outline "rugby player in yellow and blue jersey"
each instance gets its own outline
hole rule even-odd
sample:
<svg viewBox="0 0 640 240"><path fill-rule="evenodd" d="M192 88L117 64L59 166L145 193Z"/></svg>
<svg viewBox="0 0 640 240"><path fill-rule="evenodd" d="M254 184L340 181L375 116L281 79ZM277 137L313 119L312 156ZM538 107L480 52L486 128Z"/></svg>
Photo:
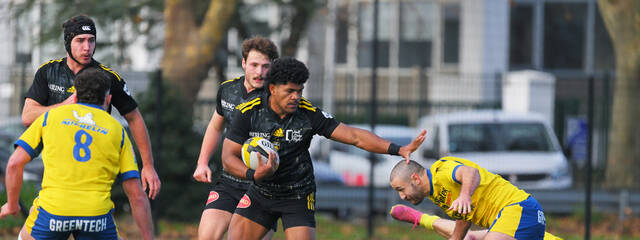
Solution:
<svg viewBox="0 0 640 240"><path fill-rule="evenodd" d="M26 93L22 113L22 123L27 127L33 123L36 118L53 108L63 105L76 103L76 91L74 87L74 77L85 68L97 67L107 71L111 81L110 93L113 96L107 112L111 112L111 106L115 107L122 116L127 120L131 134L140 152L142 161L141 176L143 188L149 187L148 197L154 200L161 188L161 182L155 170L150 141L145 122L138 108L138 104L131 95L123 78L113 70L98 62L93 57L96 47L97 32L94 21L86 15L77 15L65 21L62 26L65 48L67 52L66 57L50 61L41 65L36 72L31 86Z"/></svg>
<svg viewBox="0 0 640 240"><path fill-rule="evenodd" d="M77 75L74 86L77 92L77 104L64 105L50 110L36 119L15 143L16 148L8 163L6 180L8 200L2 207L0 214L1 218L19 211L18 199L21 185L24 165L41 152L44 165L44 173L41 190L38 197L33 201L33 210L29 215L20 234L22 239L67 239L72 233L75 239L118 239L118 233L112 215L114 204L111 200L111 188L116 178L120 178L130 202L133 216L145 239L153 239L149 202L141 185L139 174L131 143L123 126L104 110L110 105L110 79L104 70L96 68L87 68Z"/></svg>
<svg viewBox="0 0 640 240"><path fill-rule="evenodd" d="M466 159L451 157L445 157L434 163L428 170L414 161L401 161L393 169L390 178L391 185L399 194L401 198L414 204L419 204L426 196L442 209L449 216L456 220L450 239L463 239L472 223L488 229L483 239L545 239L545 219L543 210L536 200L526 192L519 189L498 175L489 172L485 169ZM547 239L554 239L553 235L548 234ZM434 219L430 219L432 225Z"/></svg>

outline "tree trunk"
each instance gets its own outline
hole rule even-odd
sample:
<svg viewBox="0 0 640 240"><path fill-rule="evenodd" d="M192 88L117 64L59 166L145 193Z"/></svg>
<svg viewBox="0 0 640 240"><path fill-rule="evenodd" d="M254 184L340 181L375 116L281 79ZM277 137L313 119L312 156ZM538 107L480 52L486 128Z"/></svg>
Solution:
<svg viewBox="0 0 640 240"><path fill-rule="evenodd" d="M295 57L298 49L299 40L303 37L303 34L306 30L316 10L319 8L320 4L314 0L309 1L295 1L291 2L291 6L294 8L295 12L290 22L290 32L289 36L286 41L282 45L282 56L286 56Z"/></svg>
<svg viewBox="0 0 640 240"><path fill-rule="evenodd" d="M605 180L605 187L614 189L627 188L637 188L640 181L640 125L638 121L640 117L640 0L599 0L598 5L608 31L612 39L616 57L616 71L615 92L613 101L612 122Z"/></svg>
<svg viewBox="0 0 640 240"><path fill-rule="evenodd" d="M190 107L195 102L201 83L207 76L215 55L215 50L227 31L229 21L235 7L235 0L211 0L204 20L201 26L197 26L191 7L190 0L166 0L164 12L165 22L165 35L163 59L161 65L163 72L163 77L169 81L171 87L177 87Z"/></svg>

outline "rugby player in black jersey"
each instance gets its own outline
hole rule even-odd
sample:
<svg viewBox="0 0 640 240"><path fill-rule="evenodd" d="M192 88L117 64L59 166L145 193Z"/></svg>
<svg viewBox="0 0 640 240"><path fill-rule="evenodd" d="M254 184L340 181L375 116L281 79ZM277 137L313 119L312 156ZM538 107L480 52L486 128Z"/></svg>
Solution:
<svg viewBox="0 0 640 240"><path fill-rule="evenodd" d="M232 217L228 232L229 239L260 239L280 217L287 239L315 239L315 184L312 164L308 148L313 135L317 134L343 143L350 144L371 152L399 155L408 160L410 154L424 141L425 131L420 132L412 142L405 146L399 146L381 138L369 131L348 126L337 121L329 114L314 106L301 96L305 84L310 74L304 64L292 58L281 58L274 61L266 77L266 93L236 107L232 123L223 145L222 156L224 168L231 174L254 182L240 201ZM254 136L264 137L274 143L280 158L279 166L276 171L275 155L270 153L267 163L260 163L255 171L246 167L240 158L241 147L245 140Z"/></svg>
<svg viewBox="0 0 640 240"><path fill-rule="evenodd" d="M139 148L143 163L141 171L141 178L143 189L149 188L148 196L154 199L161 189L161 183L155 169L148 132L143 118L134 100L127 89L125 81L114 71L93 59L96 45L96 29L93 20L85 15L77 15L64 22L62 26L64 33L64 40L66 52L66 57L47 62L40 66L35 75L33 82L26 95L22 115L22 121L25 126L29 126L37 117L51 109L61 105L76 103L76 93L73 85L75 77L81 70L91 67L100 68L110 73L112 99L111 103L127 121L136 144ZM108 113L112 109L109 105Z"/></svg>
<svg viewBox="0 0 640 240"><path fill-rule="evenodd" d="M209 159L216 148L222 133L229 125L232 119L235 107L250 98L254 97L263 92L264 79L272 61L278 57L277 48L273 42L263 37L254 37L244 41L242 45L242 66L245 72L244 76L223 82L218 89L217 96L216 108L206 130L196 168L192 177L201 183L212 183L212 172L209 166ZM200 222L198 232L199 239L220 239L227 230L232 215L240 199L247 190L252 181L236 177L223 170L222 175L211 188ZM270 239L274 231L270 231L264 238Z"/></svg>

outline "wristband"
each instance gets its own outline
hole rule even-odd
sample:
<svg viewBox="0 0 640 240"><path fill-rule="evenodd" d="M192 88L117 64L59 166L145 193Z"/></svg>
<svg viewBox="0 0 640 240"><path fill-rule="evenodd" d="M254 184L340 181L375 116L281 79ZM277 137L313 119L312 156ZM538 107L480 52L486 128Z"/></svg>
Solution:
<svg viewBox="0 0 640 240"><path fill-rule="evenodd" d="M249 168L249 170L248 168L245 174L246 179L252 181L254 181L255 170Z"/></svg>
<svg viewBox="0 0 640 240"><path fill-rule="evenodd" d="M393 155L399 155L400 146L394 143L391 143L388 148L388 154Z"/></svg>

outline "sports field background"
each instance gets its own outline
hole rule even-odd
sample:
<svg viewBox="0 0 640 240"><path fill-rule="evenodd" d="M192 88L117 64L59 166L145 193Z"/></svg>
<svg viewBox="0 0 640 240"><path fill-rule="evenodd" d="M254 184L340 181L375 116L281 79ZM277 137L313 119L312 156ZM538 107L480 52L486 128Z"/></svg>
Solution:
<svg viewBox="0 0 640 240"><path fill-rule="evenodd" d="M316 239L339 240L347 239L354 240L367 239L366 221L356 219L348 222L335 220L328 216L318 215L317 220ZM615 225L615 216L602 216L593 223L592 239L601 240L619 239L623 240L640 239L640 218L634 218L627 221L624 226ZM430 231L417 227L412 230L410 224L389 221L385 221L381 219L376 227L373 239L378 240L384 240L445 239ZM547 230L567 240L578 240L583 238L581 233L584 231L582 221L574 216L551 216L547 218L550 228ZM197 222L188 223L172 222L161 220L158 225L159 234L157 239L197 239ZM138 230L130 216L124 216L117 219L117 223L120 233L128 239L139 239ZM15 240L19 227L14 225L10 227L0 222L0 240ZM285 240L281 225L274 236L274 240ZM624 227L628 233L620 236L616 232L619 227Z"/></svg>

